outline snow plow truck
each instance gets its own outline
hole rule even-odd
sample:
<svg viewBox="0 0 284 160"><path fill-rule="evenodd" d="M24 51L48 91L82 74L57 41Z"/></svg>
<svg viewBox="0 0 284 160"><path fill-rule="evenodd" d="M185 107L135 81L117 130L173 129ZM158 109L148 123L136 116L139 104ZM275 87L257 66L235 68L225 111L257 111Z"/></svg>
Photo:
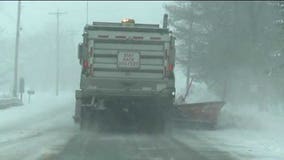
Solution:
<svg viewBox="0 0 284 160"><path fill-rule="evenodd" d="M174 74L175 58L175 38L168 27L168 15L165 13L162 27L157 24L143 24L135 23L135 20L127 18L118 23L108 22L95 22L85 25L83 35L83 42L78 45L78 58L82 68L81 72L80 89L75 92L76 101L74 121L80 124L80 129L85 129L91 127L100 128L104 128L108 126L117 127L124 125L134 126L139 130L146 131L153 131L163 132L173 115L174 102L175 98L175 78Z"/></svg>

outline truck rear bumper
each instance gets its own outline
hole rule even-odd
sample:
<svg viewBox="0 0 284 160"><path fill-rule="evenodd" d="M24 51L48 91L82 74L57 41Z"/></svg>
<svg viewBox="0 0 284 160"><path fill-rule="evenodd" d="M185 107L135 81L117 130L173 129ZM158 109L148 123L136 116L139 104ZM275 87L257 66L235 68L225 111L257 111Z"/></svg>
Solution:
<svg viewBox="0 0 284 160"><path fill-rule="evenodd" d="M83 85L81 86L82 94L85 95L100 95L109 96L107 95L114 96L153 96L161 94L168 94L165 92L170 92L170 95L174 90L175 92L174 83L174 79L138 79L132 79L110 78L103 78L93 77L89 77L85 79L82 79Z"/></svg>
<svg viewBox="0 0 284 160"><path fill-rule="evenodd" d="M128 79L106 78L99 78L89 77L91 78L86 78L83 82L85 83L84 84L79 92L81 96L122 96L139 97L160 96L162 97L175 95L174 80L175 79L138 79L140 80L134 79Z"/></svg>
<svg viewBox="0 0 284 160"><path fill-rule="evenodd" d="M102 96L105 97L154 97L171 97L175 95L175 90L172 88L168 88L159 92L149 91L144 91L126 90L104 90L94 89L78 90L76 93L76 97L96 96L98 97Z"/></svg>

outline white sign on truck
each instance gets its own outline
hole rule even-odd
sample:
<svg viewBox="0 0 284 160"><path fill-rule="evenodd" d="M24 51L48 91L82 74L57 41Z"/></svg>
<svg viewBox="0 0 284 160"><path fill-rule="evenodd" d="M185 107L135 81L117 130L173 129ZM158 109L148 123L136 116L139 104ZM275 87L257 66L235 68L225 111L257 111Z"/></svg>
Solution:
<svg viewBox="0 0 284 160"><path fill-rule="evenodd" d="M119 52L118 55L118 67L121 68L131 69L135 69L139 68L140 64L140 56L138 52L124 51L123 52Z"/></svg>

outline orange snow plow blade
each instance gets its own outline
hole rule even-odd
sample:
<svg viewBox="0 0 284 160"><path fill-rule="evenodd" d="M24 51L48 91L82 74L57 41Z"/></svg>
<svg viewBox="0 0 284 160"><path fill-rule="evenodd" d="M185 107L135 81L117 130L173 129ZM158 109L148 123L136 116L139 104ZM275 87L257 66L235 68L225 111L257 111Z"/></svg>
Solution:
<svg viewBox="0 0 284 160"><path fill-rule="evenodd" d="M221 110L225 103L224 101L215 101L211 102L205 102L199 103L183 104L177 105L175 106L176 110L178 113L178 117L175 118L175 121L179 121L185 123L196 124L206 126L210 128L214 128L216 126L220 110Z"/></svg>

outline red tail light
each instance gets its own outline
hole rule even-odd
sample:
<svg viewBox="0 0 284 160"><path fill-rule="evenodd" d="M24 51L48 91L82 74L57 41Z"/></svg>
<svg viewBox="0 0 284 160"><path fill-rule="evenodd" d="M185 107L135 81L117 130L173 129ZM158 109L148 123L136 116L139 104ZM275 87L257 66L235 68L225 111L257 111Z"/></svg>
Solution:
<svg viewBox="0 0 284 160"><path fill-rule="evenodd" d="M174 69L174 65L173 64L170 64L168 65L168 69L171 73Z"/></svg>
<svg viewBox="0 0 284 160"><path fill-rule="evenodd" d="M86 68L84 69L88 68L89 64L87 60L84 60L83 64L83 68Z"/></svg>

